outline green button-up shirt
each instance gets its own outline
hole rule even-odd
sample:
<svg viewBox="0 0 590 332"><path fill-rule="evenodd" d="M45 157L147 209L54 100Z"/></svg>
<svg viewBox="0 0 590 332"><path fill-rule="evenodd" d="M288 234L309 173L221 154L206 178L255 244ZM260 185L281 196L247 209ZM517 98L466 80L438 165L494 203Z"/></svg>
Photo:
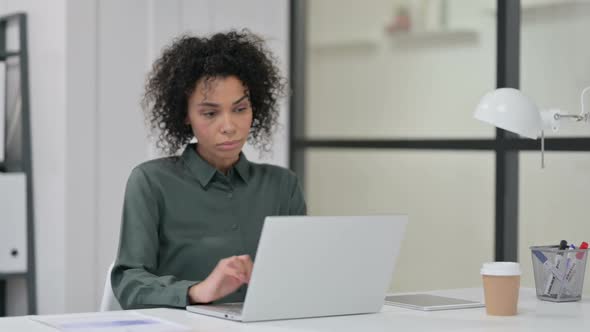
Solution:
<svg viewBox="0 0 590 332"><path fill-rule="evenodd" d="M161 306L183 307L188 304L188 288L206 278L221 259L235 255L249 254L254 260L265 216L284 215L306 215L306 205L297 177L289 170L273 165L250 163L242 153L238 162L224 175L200 157L196 151L196 145L190 144L181 156L158 159L146 162L133 169L127 184L124 202L119 249L117 259L111 274L111 281L114 293L124 309ZM218 302L243 301L247 287L243 287Z"/></svg>

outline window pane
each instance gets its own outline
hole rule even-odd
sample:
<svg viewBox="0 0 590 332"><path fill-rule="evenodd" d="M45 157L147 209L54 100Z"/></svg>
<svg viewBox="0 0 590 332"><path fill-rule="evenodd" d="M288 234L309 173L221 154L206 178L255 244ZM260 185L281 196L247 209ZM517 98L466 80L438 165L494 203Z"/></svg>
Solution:
<svg viewBox="0 0 590 332"><path fill-rule="evenodd" d="M580 96L584 87L590 86L590 47L587 42L590 29L590 1L531 1L523 1L521 37L521 87L523 92L533 99L540 109L560 109L571 114L579 114L581 109ZM561 128L557 133L547 132L547 136L590 136L589 126L572 121L564 120ZM590 110L590 91L586 96L586 111Z"/></svg>
<svg viewBox="0 0 590 332"><path fill-rule="evenodd" d="M588 194L590 190L590 153L556 152L546 153L546 169L540 169L540 152L521 152L520 156L519 207L519 260L522 264L523 274L522 285L528 287L534 287L534 281L532 269L532 260L529 247L533 245L557 245L562 238L578 246L582 241L590 242L590 223L588 223ZM585 293L590 294L589 274L586 270L585 287Z"/></svg>
<svg viewBox="0 0 590 332"><path fill-rule="evenodd" d="M452 288L481 287L479 270L482 263L493 260L494 222L494 152L456 152L310 149L306 154L306 176L305 187L310 215L350 215L404 213L409 214L409 224L397 263L391 289L395 291L411 291Z"/></svg>
<svg viewBox="0 0 590 332"><path fill-rule="evenodd" d="M306 94L306 138L430 138L493 137L495 128L475 120L472 114L479 100L484 93L495 88L496 29L495 0L469 1L456 0L440 1L395 1L375 0L367 2L352 0L316 0L308 2ZM410 31L387 32L387 27L397 20L403 22L404 10L408 12Z"/></svg>

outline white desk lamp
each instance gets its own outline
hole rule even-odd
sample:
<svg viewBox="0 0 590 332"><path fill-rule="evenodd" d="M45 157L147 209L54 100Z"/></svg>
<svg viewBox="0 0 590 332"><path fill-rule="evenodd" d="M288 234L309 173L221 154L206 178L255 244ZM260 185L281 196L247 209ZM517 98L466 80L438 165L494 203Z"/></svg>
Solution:
<svg viewBox="0 0 590 332"><path fill-rule="evenodd" d="M582 121L588 122L590 118L590 114L584 111L584 94L590 90L590 87L586 87L581 94L581 111L579 115L571 115L558 109L553 109L540 111L533 101L516 89L510 88L503 88L497 89L484 95L480 101L475 111L474 116L478 120L489 123L497 127L517 134L528 138L535 139L541 136L541 153L542 151L541 167L544 168L544 131L551 128L555 133L559 128L559 121L564 118L569 118L579 122Z"/></svg>

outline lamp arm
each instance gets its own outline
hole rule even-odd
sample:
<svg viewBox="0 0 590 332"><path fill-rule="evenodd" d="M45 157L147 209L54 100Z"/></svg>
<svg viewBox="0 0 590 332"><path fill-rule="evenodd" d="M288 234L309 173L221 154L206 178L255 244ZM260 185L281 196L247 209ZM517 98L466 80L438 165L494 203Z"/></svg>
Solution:
<svg viewBox="0 0 590 332"><path fill-rule="evenodd" d="M590 113L586 112L585 113L584 98L586 92L590 91L590 86L589 86L585 88L584 88L581 94L581 110L579 115L569 114L564 114L559 112L559 111L553 114L554 121L555 120L559 120L563 118L571 118L578 122L580 121L584 121L588 122L589 119L590 121Z"/></svg>
<svg viewBox="0 0 590 332"><path fill-rule="evenodd" d="M588 116L587 114L585 115L580 115L564 114L556 113L554 116L555 120L558 120L562 118L572 118L578 121L586 120Z"/></svg>
<svg viewBox="0 0 590 332"><path fill-rule="evenodd" d="M563 113L559 110L547 110L541 112L542 123L541 134L541 168L545 168L545 163L544 156L545 146L544 142L545 138L544 131L547 128L551 128L555 132L558 128L558 124L560 119L565 118L571 118L577 121L583 121L588 122L590 119L590 115L587 111L585 113L584 98L586 92L590 91L590 85L582 90L581 97L581 110L579 115L575 115L571 114Z"/></svg>

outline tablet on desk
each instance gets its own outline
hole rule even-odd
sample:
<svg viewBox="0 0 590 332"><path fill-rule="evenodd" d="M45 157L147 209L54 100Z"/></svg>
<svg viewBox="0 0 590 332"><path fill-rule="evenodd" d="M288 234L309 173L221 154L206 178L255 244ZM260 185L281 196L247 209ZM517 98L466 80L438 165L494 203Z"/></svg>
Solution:
<svg viewBox="0 0 590 332"><path fill-rule="evenodd" d="M406 308L426 311L445 310L454 309L471 308L484 307L485 305L480 302L466 300L462 299L438 296L426 294L412 294L408 295L401 295L385 296L385 304L389 305L398 306Z"/></svg>

